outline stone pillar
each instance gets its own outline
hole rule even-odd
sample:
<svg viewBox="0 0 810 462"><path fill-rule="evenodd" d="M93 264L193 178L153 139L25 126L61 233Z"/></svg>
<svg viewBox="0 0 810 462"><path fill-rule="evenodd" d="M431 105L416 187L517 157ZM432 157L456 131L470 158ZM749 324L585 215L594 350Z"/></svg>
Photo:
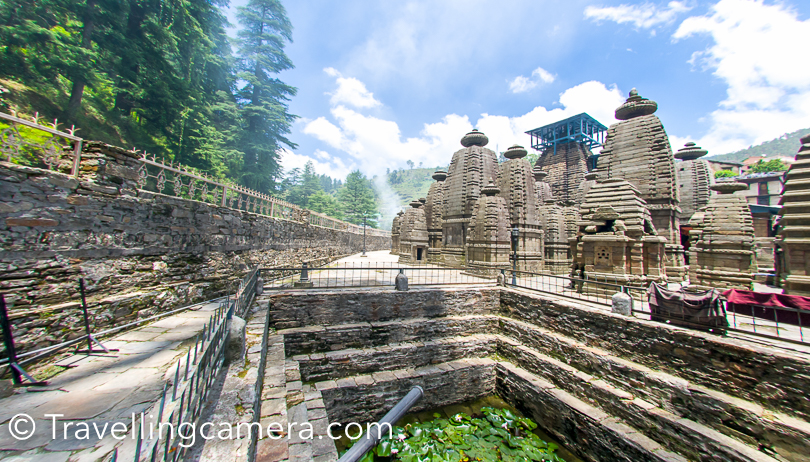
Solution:
<svg viewBox="0 0 810 462"><path fill-rule="evenodd" d="M432 263L440 263L443 261L442 256L442 223L444 183L447 177L447 173L442 170L437 170L432 177L435 181L430 187L427 196L425 207L426 221L428 233L428 248L427 260Z"/></svg>
<svg viewBox="0 0 810 462"><path fill-rule="evenodd" d="M484 147L488 142L488 138L481 132L474 130L461 138L461 144L465 148L454 153L449 169L443 193L442 234L443 243L442 250L442 257L446 265L453 266L465 266L467 261L466 248L468 225L481 190L489 179L497 177L498 167L496 155L493 151Z"/></svg>
<svg viewBox="0 0 810 462"><path fill-rule="evenodd" d="M754 250L754 237L753 220L745 197L733 192L747 189L747 185L735 182L719 182L711 188L721 194L711 197L699 225L699 231L693 234L697 239L691 246L690 285L701 290L707 290L711 288L750 290L757 267Z"/></svg>
<svg viewBox="0 0 810 462"><path fill-rule="evenodd" d="M782 286L787 294L795 295L810 296L810 134L801 138L802 145L788 171L780 203L783 207L780 212L780 231L776 243L780 253L780 272L783 276Z"/></svg>

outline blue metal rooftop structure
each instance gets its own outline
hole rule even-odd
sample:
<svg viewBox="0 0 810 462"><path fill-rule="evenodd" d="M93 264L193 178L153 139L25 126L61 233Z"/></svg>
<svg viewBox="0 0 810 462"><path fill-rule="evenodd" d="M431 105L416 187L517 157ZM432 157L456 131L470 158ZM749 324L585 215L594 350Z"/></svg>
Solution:
<svg viewBox="0 0 810 462"><path fill-rule="evenodd" d="M544 151L553 147L555 156L557 144L576 142L587 145L589 149L602 146L608 128L586 113L582 113L566 119L525 132L531 136L531 147L537 150Z"/></svg>

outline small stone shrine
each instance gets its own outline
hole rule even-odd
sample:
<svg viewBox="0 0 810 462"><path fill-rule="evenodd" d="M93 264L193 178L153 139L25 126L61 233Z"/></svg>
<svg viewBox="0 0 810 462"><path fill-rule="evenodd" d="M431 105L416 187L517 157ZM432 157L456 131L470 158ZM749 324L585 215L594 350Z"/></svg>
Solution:
<svg viewBox="0 0 810 462"><path fill-rule="evenodd" d="M694 239L690 247L690 287L700 290L707 290L711 288L752 290L753 275L757 268L754 250L754 235L753 220L745 196L735 195L734 192L748 189L746 184L734 182L720 182L711 187L720 194L711 197L700 218L689 222L696 227L690 232L690 239Z"/></svg>
<svg viewBox="0 0 810 462"><path fill-rule="evenodd" d="M636 89L632 89L626 102L616 109L615 116L621 122L611 125L598 161L599 180L618 178L626 180L635 186L646 203L656 228L662 237L666 238L666 265L668 278L675 283L685 280L686 272L683 248L680 243L679 196L675 166L675 161L667 135L661 122L654 114L658 107L656 102L639 96Z"/></svg>
<svg viewBox="0 0 810 462"><path fill-rule="evenodd" d="M436 263L441 263L442 259L442 223L444 182L447 177L447 173L442 170L437 170L432 177L435 181L430 187L427 196L425 207L426 220L428 232L429 245L427 258L429 262Z"/></svg>
<svg viewBox="0 0 810 462"><path fill-rule="evenodd" d="M391 235L392 242L391 249L390 253L394 255L398 255L400 251L400 234L402 219L404 212L400 211L396 215L393 220L392 224Z"/></svg>
<svg viewBox="0 0 810 462"><path fill-rule="evenodd" d="M566 219L564 207L556 203L553 197L545 199L546 201L540 208L541 226L544 232L545 243L544 244L544 262L545 270L553 274L562 274L567 275L570 271L572 260L570 253L568 238L576 235L576 232L569 234Z"/></svg>
<svg viewBox="0 0 810 462"><path fill-rule="evenodd" d="M501 269L510 268L510 257L511 245L509 223L510 219L506 201L500 194L500 189L491 182L481 190L481 194L475 204L469 224L468 236L466 246L468 264L473 268L471 272L486 276L497 276Z"/></svg>
<svg viewBox="0 0 810 462"><path fill-rule="evenodd" d="M498 187L500 191L499 195L505 199L510 219L508 223L510 229L516 227L519 231L519 237L517 253L518 259L518 268L525 271L540 272L543 268L543 235L538 217L538 196L535 190L535 176L530 163L526 158L528 152L521 146L513 145L503 153L506 161L498 166Z"/></svg>
<svg viewBox="0 0 810 462"><path fill-rule="evenodd" d="M781 260L779 265L782 281L782 286L787 294L806 296L810 296L810 134L801 138L802 145L788 171L780 203L782 207L780 214L780 232L777 239L777 244L781 251L778 255Z"/></svg>
<svg viewBox="0 0 810 462"><path fill-rule="evenodd" d="M581 182L575 195L575 204L579 204L583 203L586 196L591 187L596 184L596 180L598 176L597 171L591 171L585 175L583 181Z"/></svg>
<svg viewBox="0 0 810 462"><path fill-rule="evenodd" d="M536 166L532 169L535 180L535 188L538 199L537 205L541 206L546 203L547 200L554 200L554 196L550 184L544 181L548 174L540 169L540 168Z"/></svg>
<svg viewBox="0 0 810 462"><path fill-rule="evenodd" d="M699 158L706 155L707 151L699 147L693 142L689 142L674 154L674 158L682 160L676 163L677 175L680 193L680 204L681 212L679 217L681 222L688 222L694 213L708 204L711 193L711 186L715 183L708 161Z"/></svg>
<svg viewBox="0 0 810 462"><path fill-rule="evenodd" d="M482 187L487 179L496 178L498 171L497 158L495 152L484 147L488 142L488 138L476 129L461 138L461 143L464 148L453 154L443 192L442 235L443 240L442 257L444 263L450 266L463 266L467 263L466 258L466 235L471 216Z"/></svg>
<svg viewBox="0 0 810 462"><path fill-rule="evenodd" d="M574 266L580 273L576 276L587 278L637 286L645 285L651 281L660 282L666 281L664 255L666 239L658 236L649 211L639 191L629 182L616 177L595 184L590 189L580 209L582 216L579 226L579 235L570 239L575 253Z"/></svg>
<svg viewBox="0 0 810 462"><path fill-rule="evenodd" d="M400 243L399 262L404 263L426 260L427 256L428 242L428 234L426 220L425 210L423 202L419 200L415 200L410 203L411 208L406 211L402 218L400 230Z"/></svg>

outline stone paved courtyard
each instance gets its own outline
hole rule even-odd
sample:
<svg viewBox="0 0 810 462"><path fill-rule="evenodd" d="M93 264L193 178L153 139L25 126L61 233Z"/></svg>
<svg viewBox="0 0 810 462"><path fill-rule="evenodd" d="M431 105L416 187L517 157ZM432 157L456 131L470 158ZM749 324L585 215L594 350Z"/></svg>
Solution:
<svg viewBox="0 0 810 462"><path fill-rule="evenodd" d="M85 421L103 423L124 422L129 426L132 414L146 412L159 400L166 382L173 379L177 362L194 344L194 340L219 306L219 302L213 302L170 316L103 341L107 348L120 350L109 354L74 355L58 359L52 369L64 369L49 380L46 387L16 389L17 393L0 400L0 422L7 422L18 413L25 413L36 419L36 433L26 441L18 441L10 435L7 423L0 426L0 458L17 461L57 462L95 460L112 451L117 442L110 437L100 440L92 436L83 440L76 439L74 431L68 431L68 439L56 432L57 439L53 439L52 419L45 414L64 414L56 419L58 429L62 429L65 422ZM125 445L132 455L127 439Z"/></svg>

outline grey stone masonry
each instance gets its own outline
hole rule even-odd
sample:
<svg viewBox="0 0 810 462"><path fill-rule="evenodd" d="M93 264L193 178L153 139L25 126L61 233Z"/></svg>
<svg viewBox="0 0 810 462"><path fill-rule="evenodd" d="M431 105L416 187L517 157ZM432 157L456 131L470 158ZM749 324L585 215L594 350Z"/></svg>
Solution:
<svg viewBox="0 0 810 462"><path fill-rule="evenodd" d="M788 170L780 204L782 208L780 212L781 222L777 245L781 247L782 253L778 266L786 293L793 295L810 296L810 235L810 133L800 139L802 144L795 157L795 161Z"/></svg>
<svg viewBox="0 0 810 462"><path fill-rule="evenodd" d="M19 349L24 351L74 338L83 326L79 307L78 278L85 278L91 311L91 328L112 327L186 304L213 298L233 290L244 272L252 266L297 266L306 260L316 265L362 250L363 235L269 217L195 201L138 190L137 180L140 162L132 152L90 141L83 153L80 177L0 162L0 289L6 296ZM369 250L388 249L388 237L367 236Z"/></svg>
<svg viewBox="0 0 810 462"><path fill-rule="evenodd" d="M658 105L653 101L639 96L637 91L633 88L627 101L616 110L616 117L621 121L609 127L603 150L598 161L598 179L620 178L628 181L638 189L641 196L647 203L656 229L667 240L666 251L666 261L667 273L671 281L684 281L686 274L683 249L680 243L680 201L675 166L675 160L668 137L660 120L654 114Z"/></svg>

